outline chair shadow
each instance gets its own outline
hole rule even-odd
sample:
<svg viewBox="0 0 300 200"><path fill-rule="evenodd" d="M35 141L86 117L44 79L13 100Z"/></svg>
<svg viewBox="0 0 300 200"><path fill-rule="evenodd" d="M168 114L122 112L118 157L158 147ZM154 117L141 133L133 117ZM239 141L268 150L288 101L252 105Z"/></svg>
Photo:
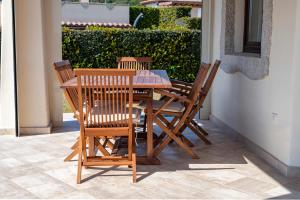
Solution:
<svg viewBox="0 0 300 200"><path fill-rule="evenodd" d="M287 189L291 193L271 198L270 199L300 199L300 187L296 188L292 185L287 183L287 182L300 181L299 179L290 179L282 175L275 169L257 155L246 148L246 146L240 141L236 135L233 135L226 130L222 131L219 127L208 125L204 122L202 125L209 134L208 138L212 141L212 145L205 145L199 138L188 131L183 134L195 145L194 150L200 157L200 159L193 159L175 143L169 144L167 148L158 156L162 165L137 165L137 182L145 181L150 177L156 173L161 172L190 171L207 171L230 170L234 170L236 165L246 165L250 162L264 172L265 175L270 177L278 183ZM131 176L131 172L132 171L125 168L118 168L116 165L109 168L89 167L87 168L90 169L101 170L101 171L83 179L82 183L86 182L99 176ZM79 123L74 119L73 121L65 121L63 129L57 129L57 133L79 131ZM118 175L104 174L112 170L123 171L128 171L130 173ZM136 147L145 150L145 144L140 144ZM208 167L207 164L216 165L222 165L219 167ZM158 133L161 131L155 127L154 131ZM224 165L230 165L227 167L221 166Z"/></svg>

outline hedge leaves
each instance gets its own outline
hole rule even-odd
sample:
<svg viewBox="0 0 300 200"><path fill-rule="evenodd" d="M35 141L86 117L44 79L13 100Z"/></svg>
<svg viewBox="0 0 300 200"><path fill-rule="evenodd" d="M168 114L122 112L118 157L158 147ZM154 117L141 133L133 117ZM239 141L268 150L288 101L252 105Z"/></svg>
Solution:
<svg viewBox="0 0 300 200"><path fill-rule="evenodd" d="M63 59L69 59L74 67L105 68L110 68L117 67L116 62L116 57L127 56L131 56L135 57L148 56L154 58L154 69L165 69L171 78L187 81L193 81L195 77L200 64L201 44L201 31L178 30L174 31L154 30L118 29L102 29L97 30L87 30L83 31L64 29L63 32Z"/></svg>

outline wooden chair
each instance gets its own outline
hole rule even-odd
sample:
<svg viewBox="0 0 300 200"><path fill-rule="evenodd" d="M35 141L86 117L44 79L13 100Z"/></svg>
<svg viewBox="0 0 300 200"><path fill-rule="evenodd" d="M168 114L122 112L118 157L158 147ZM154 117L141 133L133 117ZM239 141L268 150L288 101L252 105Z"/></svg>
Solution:
<svg viewBox="0 0 300 200"><path fill-rule="evenodd" d="M53 66L55 70L60 84L62 84L71 79L75 77L75 74L69 61L67 60L61 60L63 61L54 62ZM76 118L79 122L79 110L78 93L77 88L67 88L65 89L64 90L64 95L71 109L74 114L74 118ZM71 146L72 152L63 160L66 161L70 161L78 154L79 150L79 138L77 138L77 141ZM107 151L101 146L98 140L95 140L95 146L96 144L98 150L100 150L102 154L107 155ZM106 141L110 148L113 148L113 143L109 141Z"/></svg>
<svg viewBox="0 0 300 200"><path fill-rule="evenodd" d="M63 61L54 62L53 66L56 72L56 74L60 84L62 84L71 79L75 77L75 75L72 69L70 62L67 60L61 60ZM79 119L79 111L78 113L79 108L78 97L78 93L76 88L66 88L68 89L64 89L64 95L71 109L74 114L74 116L78 121ZM67 156L64 161L69 161L78 154L79 150L79 144L78 139L72 147L71 146L72 152L72 153Z"/></svg>
<svg viewBox="0 0 300 200"><path fill-rule="evenodd" d="M189 116L185 122L185 125L178 131L182 133L187 127L191 129L197 136L207 144L211 144L211 143L205 136L209 135L208 134L201 126L200 127L195 119L196 115L202 107L204 102L211 87L214 79L220 66L221 62L222 61L216 60L206 80L204 85L201 90L198 99L193 107L192 111ZM191 92L192 85L191 83L187 83L182 81L172 80L172 86L171 92L174 92L180 95L187 95ZM182 139L190 144L190 146L194 146L184 137Z"/></svg>
<svg viewBox="0 0 300 200"><path fill-rule="evenodd" d="M189 116L197 100L198 95L205 80L208 71L210 66L209 64L202 64L199 70L195 81L188 95L184 96L173 93L167 90L154 90L158 93L166 97L164 101L154 101L153 104L154 115L153 113L154 121L162 130L167 135L162 140L158 147L155 148L154 153L155 156L158 156L161 151L173 140L189 154L195 159L200 157L187 145L181 140L181 134L179 131L185 124L185 122ZM163 115L169 115L174 116L170 123Z"/></svg>
<svg viewBox="0 0 300 200"><path fill-rule="evenodd" d="M82 166L95 166L110 165L114 166L125 165L132 167L133 175L133 182L136 182L136 169L135 136L133 122L133 77L137 71L125 69L124 70L112 69L79 69L74 71L77 77L79 95L80 131L80 146L78 164L77 184L81 182L81 176ZM128 137L128 150L127 155L119 156L115 156L111 155L107 156L96 156L92 157L87 155L86 146L86 137ZM88 108L84 111L85 105Z"/></svg>
<svg viewBox="0 0 300 200"><path fill-rule="evenodd" d="M61 60L63 61L54 62L54 64L53 65L55 70L60 84L62 84L71 79L75 77L75 75L72 69L70 62L67 60ZM71 109L74 114L74 117L78 119L79 121L78 108L79 110L78 97L78 93L76 88L66 88L68 89L64 89L64 95Z"/></svg>
<svg viewBox="0 0 300 200"><path fill-rule="evenodd" d="M119 57L121 58L117 58L118 68L119 69L127 69L144 70L150 70L153 63L153 62L152 58L148 57Z"/></svg>
<svg viewBox="0 0 300 200"><path fill-rule="evenodd" d="M126 69L145 70L151 70L151 67L153 63L153 61L151 57L121 57L117 58L118 69ZM141 101L142 100L146 100L148 97L149 99L149 92L144 90L134 90L134 101L137 102ZM146 124L147 118L145 115L143 127L143 131L144 135L140 134L141 137L145 137L146 133ZM137 107L139 106L134 106Z"/></svg>

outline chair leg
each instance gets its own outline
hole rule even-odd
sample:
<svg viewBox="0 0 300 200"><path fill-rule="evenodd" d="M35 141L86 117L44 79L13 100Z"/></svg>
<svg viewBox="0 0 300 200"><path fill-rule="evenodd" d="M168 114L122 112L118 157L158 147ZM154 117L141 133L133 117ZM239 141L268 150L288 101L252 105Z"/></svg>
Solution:
<svg viewBox="0 0 300 200"><path fill-rule="evenodd" d="M77 178L77 184L80 184L81 183L81 179L82 165L82 153L80 152L79 154L78 163Z"/></svg>
<svg viewBox="0 0 300 200"><path fill-rule="evenodd" d="M143 126L143 131L145 134L146 130L147 120L147 115L145 114Z"/></svg>
<svg viewBox="0 0 300 200"><path fill-rule="evenodd" d="M78 147L72 151L72 153L67 156L64 160L64 162L71 161L73 157L75 157L79 152L79 147Z"/></svg>
<svg viewBox="0 0 300 200"><path fill-rule="evenodd" d="M164 126L160 120L156 119L155 120L156 123L168 136L158 148L154 151L154 155L157 156L167 145L168 144L173 140L189 154L191 155L193 159L199 159L199 156L190 148L178 138L178 136L169 129L167 128L169 127Z"/></svg>
<svg viewBox="0 0 300 200"><path fill-rule="evenodd" d="M104 146L96 139L95 138L95 143L96 149L97 149L105 156L109 156L110 154L109 153L105 148L105 146Z"/></svg>
<svg viewBox="0 0 300 200"><path fill-rule="evenodd" d="M180 137L183 142L190 147L194 147L194 144L188 139L183 135L182 136L182 133Z"/></svg>
<svg viewBox="0 0 300 200"><path fill-rule="evenodd" d="M199 126L197 122L193 119L191 122L200 132L207 136L208 134L209 133L205 130L200 126Z"/></svg>
<svg viewBox="0 0 300 200"><path fill-rule="evenodd" d="M82 165L83 164L82 159L82 158L83 154L82 156L84 150L82 149L86 148L84 140L86 139L81 139L80 137L79 150L78 163L77 178L77 184L80 184L81 182Z"/></svg>
<svg viewBox="0 0 300 200"><path fill-rule="evenodd" d="M202 140L205 144L210 145L212 144L199 130L198 131L196 127L190 123L187 124L188 128L189 128Z"/></svg>
<svg viewBox="0 0 300 200"><path fill-rule="evenodd" d="M77 138L77 140L73 145L71 148L71 149L75 149L79 147L79 138Z"/></svg>
<svg viewBox="0 0 300 200"><path fill-rule="evenodd" d="M174 117L170 123L167 119L166 119L160 114L158 114L157 117L169 127L167 128L170 128L177 122L178 118L179 117ZM165 138L166 134L163 130L161 133L155 141L154 143L154 147L155 147L161 143L164 138Z"/></svg>
<svg viewBox="0 0 300 200"><path fill-rule="evenodd" d="M133 175L132 173L133 177L133 183L136 183L137 178L136 177L136 153L133 153L132 156L132 171Z"/></svg>

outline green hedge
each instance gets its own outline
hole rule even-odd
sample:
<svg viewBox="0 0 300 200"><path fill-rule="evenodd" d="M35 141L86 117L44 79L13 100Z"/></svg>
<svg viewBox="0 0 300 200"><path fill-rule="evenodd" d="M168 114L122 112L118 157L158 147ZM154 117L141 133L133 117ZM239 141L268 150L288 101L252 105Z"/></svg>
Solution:
<svg viewBox="0 0 300 200"><path fill-rule="evenodd" d="M201 18L197 17L190 17L186 19L187 27L188 28L194 30L201 30L202 28L202 22Z"/></svg>
<svg viewBox="0 0 300 200"><path fill-rule="evenodd" d="M147 29L164 28L162 29L168 28L172 28L176 27L175 20L179 18L186 17L190 17L191 7L175 7L161 8L157 8L141 6L134 6L130 7L130 22L132 25L139 14L141 13L145 14L143 20L142 18L138 27L140 29Z"/></svg>
<svg viewBox="0 0 300 200"><path fill-rule="evenodd" d="M140 20L140 22L138 26L138 28L143 29L148 28L152 28L153 26L158 27L159 25L159 9L150 7L136 6L131 6L130 9L130 24L133 25L135 20L141 12L142 13L144 14L144 18Z"/></svg>
<svg viewBox="0 0 300 200"><path fill-rule="evenodd" d="M83 31L63 29L63 58L70 60L74 67L105 68L110 68L117 67L116 62L116 58L122 56L136 56L134 57L147 56L152 57L154 61L154 69L165 69L171 78L187 81L193 81L200 63L201 45L201 35L200 31L162 31L156 30L116 29L103 29L91 31L89 30Z"/></svg>

